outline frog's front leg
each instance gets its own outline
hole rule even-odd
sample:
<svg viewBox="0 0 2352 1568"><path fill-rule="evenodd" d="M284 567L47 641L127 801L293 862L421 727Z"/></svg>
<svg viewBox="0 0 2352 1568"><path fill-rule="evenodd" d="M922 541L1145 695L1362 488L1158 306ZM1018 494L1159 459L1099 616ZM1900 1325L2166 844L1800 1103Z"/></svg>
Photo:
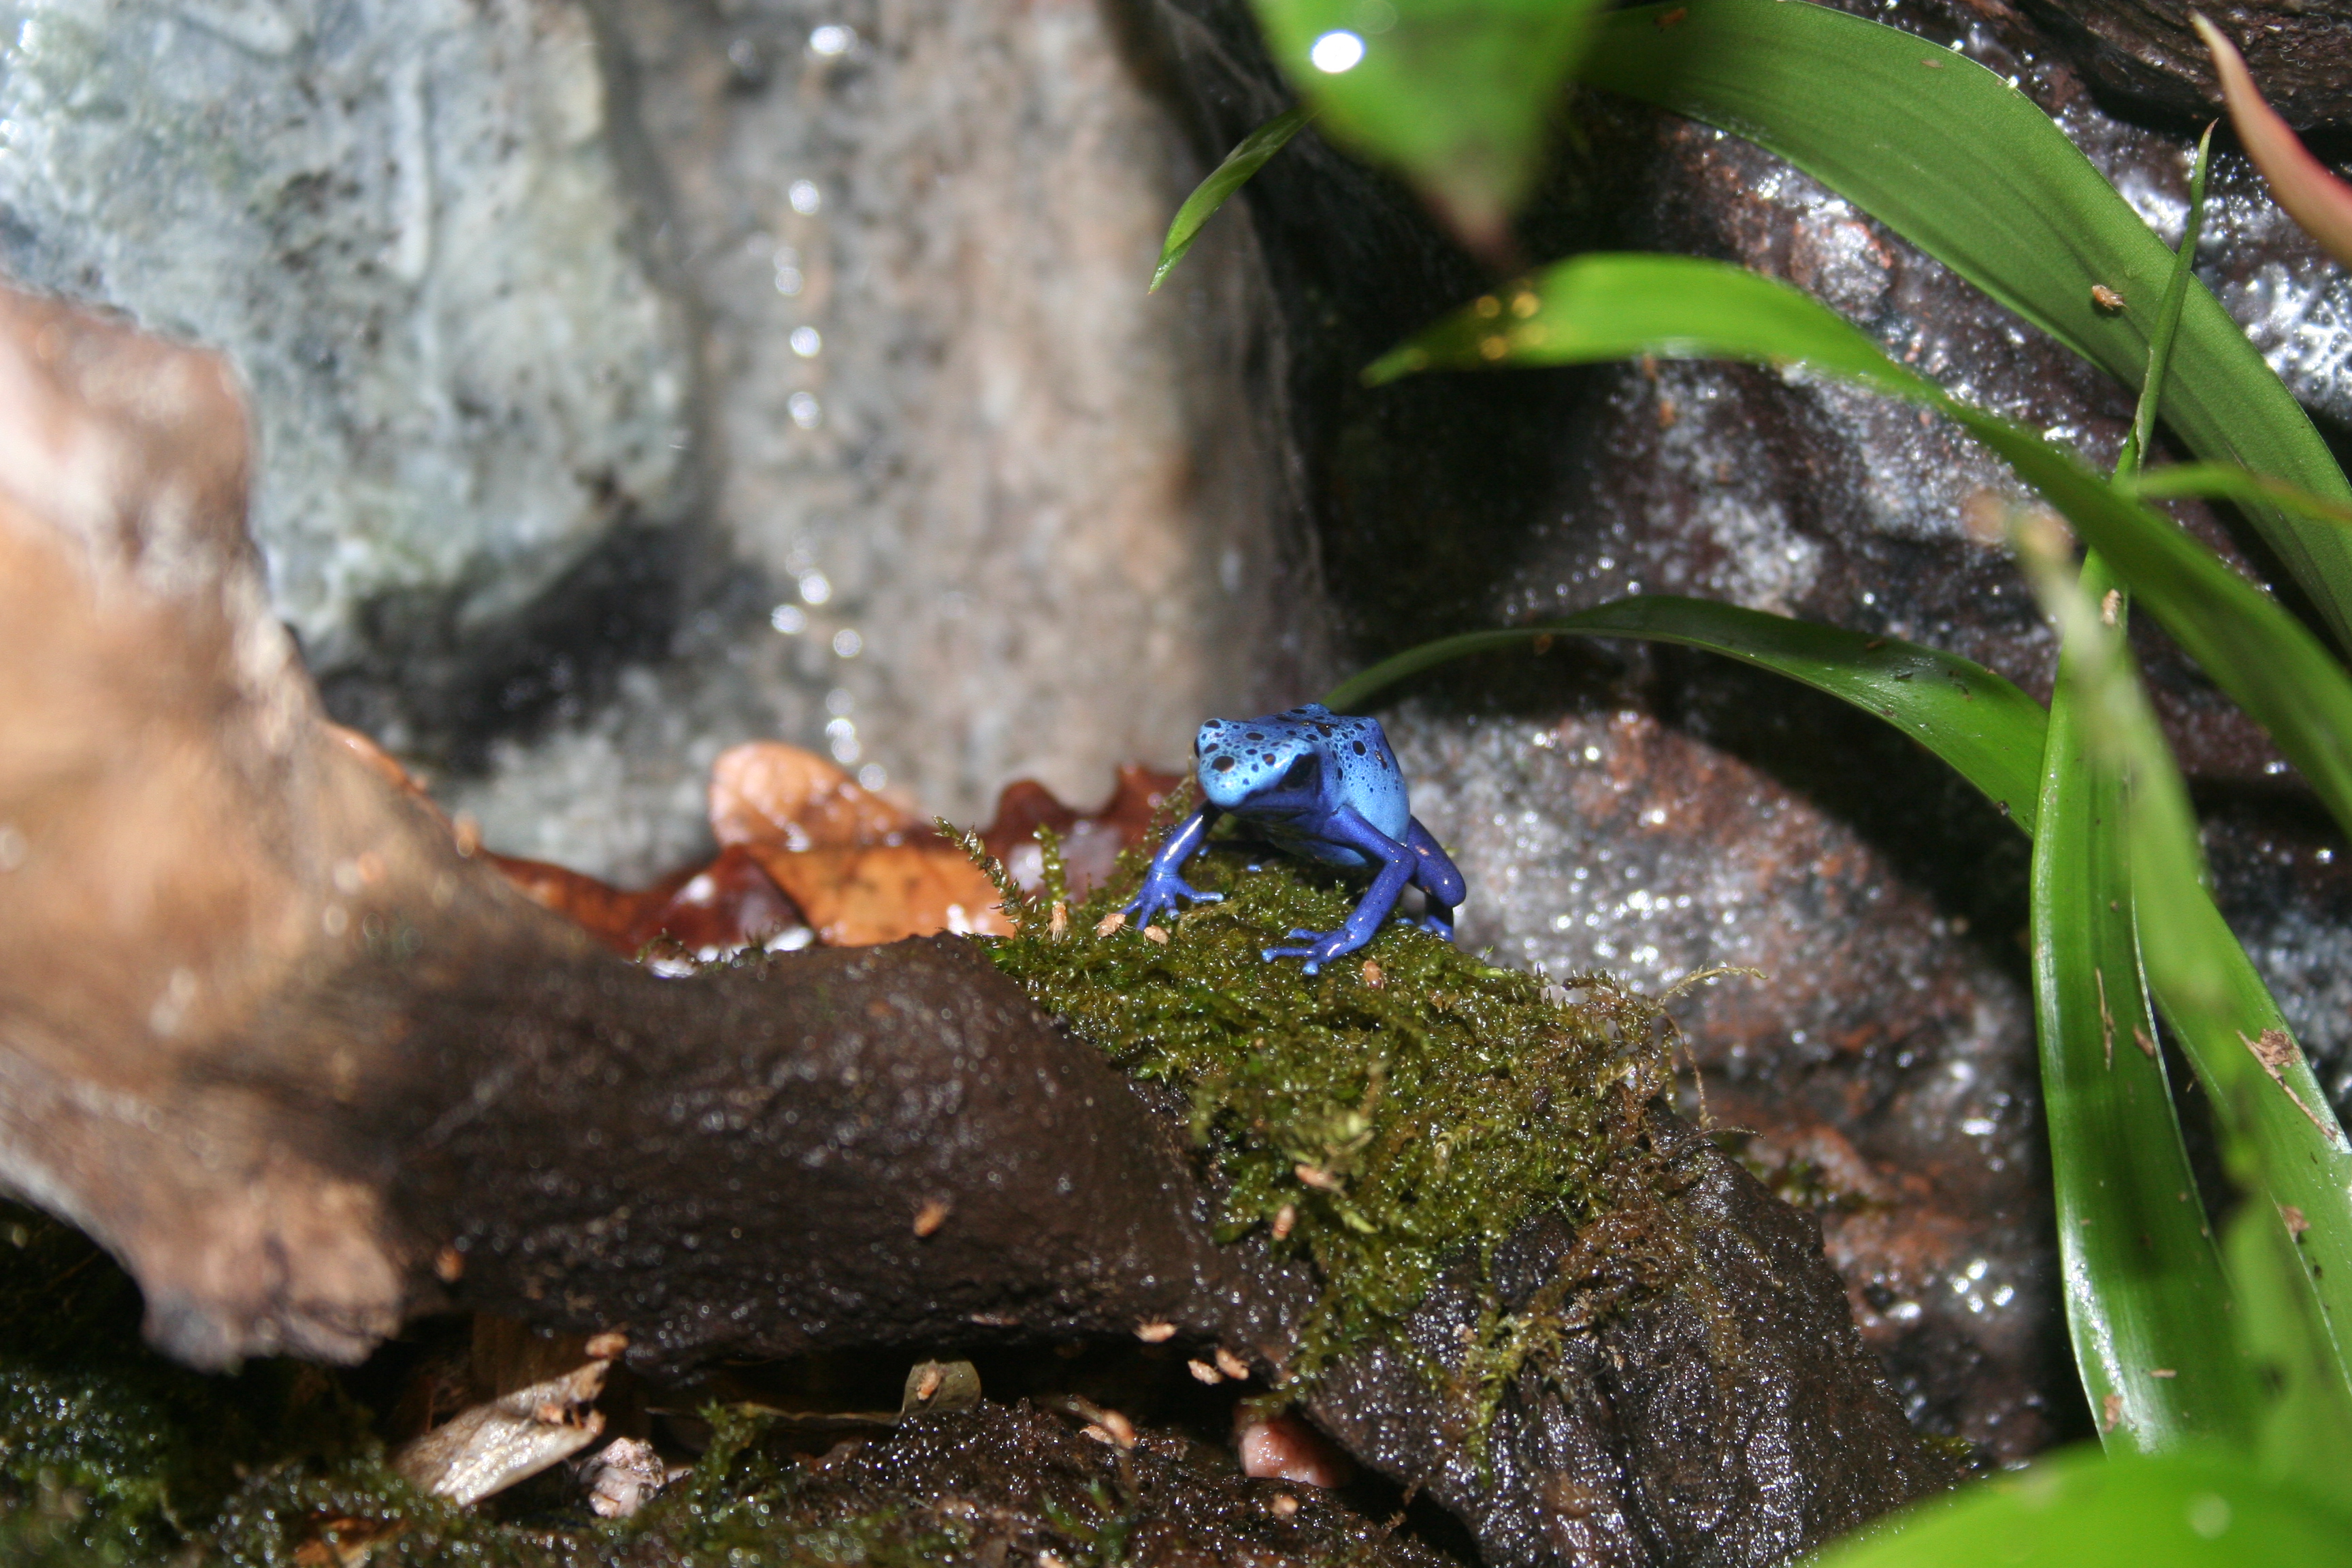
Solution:
<svg viewBox="0 0 2352 1568"><path fill-rule="evenodd" d="M1193 889L1180 874L1184 862L1202 846L1209 830L1223 812L1213 805L1203 805L1171 832L1158 850L1136 897L1122 910L1137 927L1148 926L1164 910L1175 910L1179 898L1202 902L1220 901L1224 895Z"/></svg>
<svg viewBox="0 0 2352 1568"><path fill-rule="evenodd" d="M1281 957L1305 958L1304 972L1315 974L1322 963L1366 945L1392 910L1398 898L1413 877L1421 858L1411 848L1376 829L1351 806L1342 805L1323 823L1318 837L1357 850L1381 868L1343 927L1332 931L1293 931L1291 937L1313 939L1306 946L1265 949L1261 956L1267 962Z"/></svg>
<svg viewBox="0 0 2352 1568"><path fill-rule="evenodd" d="M1409 818L1405 845L1413 854L1416 861L1412 881L1427 894L1428 905L1421 924L1425 929L1450 942L1454 940L1454 914L1465 895L1466 884L1462 874L1426 828L1415 818Z"/></svg>

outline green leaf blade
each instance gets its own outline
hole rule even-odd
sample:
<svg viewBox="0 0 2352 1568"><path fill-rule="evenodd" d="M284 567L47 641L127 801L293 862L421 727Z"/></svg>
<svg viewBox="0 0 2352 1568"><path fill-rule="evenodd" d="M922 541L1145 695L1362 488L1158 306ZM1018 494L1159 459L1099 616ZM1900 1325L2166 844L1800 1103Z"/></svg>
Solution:
<svg viewBox="0 0 2352 1568"><path fill-rule="evenodd" d="M1339 711L1357 710L1402 679L1456 658L1512 648L1560 635L1669 642L1713 652L1801 681L1886 721L1950 763L2030 834L2033 829L2045 721L2042 706L2001 676L1958 656L1895 638L1880 637L1707 600L1645 595L1528 626L1443 638L1391 657L1334 688L1324 701Z"/></svg>
<svg viewBox="0 0 2352 1568"><path fill-rule="evenodd" d="M2232 1347L2231 1289L2210 1237L2165 1074L2137 949L2124 772L2084 729L2085 651L2071 640L2064 649L2049 716L2030 889L2031 959L2065 1305L2078 1364L2103 1438L2111 1448L2163 1452L2195 1437L2244 1442L2260 1424L2259 1390ZM2076 599L2111 604L2114 584L2095 554L2084 564Z"/></svg>
<svg viewBox="0 0 2352 1568"><path fill-rule="evenodd" d="M2352 1517L2299 1488L2273 1480L2241 1455L2203 1448L2153 1458L2104 1458L2084 1447L2047 1458L2022 1472L1987 1480L1920 1506L1885 1528L1831 1548L1811 1563L1818 1568L2084 1568L2095 1564L2126 1564L2132 1568L2246 1568L2252 1564L2297 1564L2301 1568L2346 1568L2352 1563Z"/></svg>
<svg viewBox="0 0 2352 1568"><path fill-rule="evenodd" d="M1530 190L1540 170L1549 125L1561 89L1586 55L1598 0L1255 0L1255 9L1276 58L1302 94L1322 111L1332 138L1406 175L1433 201L1475 247L1499 249L1507 216Z"/></svg>
<svg viewBox="0 0 2352 1568"><path fill-rule="evenodd" d="M2029 321L2133 387L2139 386L2172 255L2039 108L1986 68L1905 32L1797 0L1676 0L1682 20L1662 30L1664 9L1653 5L1611 14L1596 34L1587 78L1595 83L1741 135L1795 163ZM2161 413L2193 450L2336 501L2352 501L2344 476L2307 416L2208 290L2188 287ZM2341 645L2352 646L2352 538L2257 503L2253 520L2318 607ZM2103 310L2090 292L2095 284L2124 297L2122 311Z"/></svg>
<svg viewBox="0 0 2352 1568"><path fill-rule="evenodd" d="M1299 104L1256 129L1237 144L1181 204L1171 225L1147 292L1156 292L1190 248L1211 216L1315 117L1314 106Z"/></svg>

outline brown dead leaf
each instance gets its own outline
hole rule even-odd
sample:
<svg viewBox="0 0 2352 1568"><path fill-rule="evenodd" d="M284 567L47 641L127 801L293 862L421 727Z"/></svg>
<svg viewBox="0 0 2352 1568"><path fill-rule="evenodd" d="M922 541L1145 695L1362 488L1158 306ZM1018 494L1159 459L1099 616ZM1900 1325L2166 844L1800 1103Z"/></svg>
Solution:
<svg viewBox="0 0 2352 1568"><path fill-rule="evenodd" d="M634 954L635 948L625 946L627 933L635 921L645 895L627 891L555 864L491 853L484 857L529 899L583 927L610 947Z"/></svg>
<svg viewBox="0 0 2352 1568"><path fill-rule="evenodd" d="M902 808L856 784L842 769L816 754L778 742L753 742L731 748L714 762L709 789L709 816L713 833L721 845L792 851L853 848L898 844L928 828Z"/></svg>
<svg viewBox="0 0 2352 1568"><path fill-rule="evenodd" d="M703 868L676 873L641 892L626 890L551 863L492 855L487 858L528 897L585 928L614 951L634 957L656 939L667 937L705 960L766 942L802 923L800 912L750 851L731 846Z"/></svg>
<svg viewBox="0 0 2352 1568"><path fill-rule="evenodd" d="M1014 929L1000 910L997 890L960 849L935 837L895 845L792 852L775 845L746 846L808 920L822 944L837 946L874 945L941 931L1009 936Z"/></svg>
<svg viewBox="0 0 2352 1568"><path fill-rule="evenodd" d="M1051 828L1059 841L1070 893L1079 899L1110 875L1119 851L1141 847L1155 814L1182 781L1182 775L1162 773L1128 763L1119 767L1116 790L1104 805L1089 813L1065 805L1042 784L1031 780L1014 781L1000 794L993 820L979 832L982 841L1028 893L1043 886L1043 854L1034 836L1039 826Z"/></svg>

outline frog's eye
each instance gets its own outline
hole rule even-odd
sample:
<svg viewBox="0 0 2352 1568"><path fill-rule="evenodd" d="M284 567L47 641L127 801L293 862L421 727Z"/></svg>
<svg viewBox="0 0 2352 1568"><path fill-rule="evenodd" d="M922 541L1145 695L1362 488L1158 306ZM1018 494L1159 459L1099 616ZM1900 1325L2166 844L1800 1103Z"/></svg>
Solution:
<svg viewBox="0 0 2352 1568"><path fill-rule="evenodd" d="M1284 775L1280 784L1286 790L1301 790L1314 787L1319 776L1319 762L1316 753L1307 752L1297 758Z"/></svg>

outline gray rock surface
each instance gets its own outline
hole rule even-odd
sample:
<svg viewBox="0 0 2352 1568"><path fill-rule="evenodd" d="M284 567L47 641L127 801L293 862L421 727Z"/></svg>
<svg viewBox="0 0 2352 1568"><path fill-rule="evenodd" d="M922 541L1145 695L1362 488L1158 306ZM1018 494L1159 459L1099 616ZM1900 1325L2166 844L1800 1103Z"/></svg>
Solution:
<svg viewBox="0 0 2352 1568"><path fill-rule="evenodd" d="M257 518L278 606L327 673L372 654L395 660L419 645L420 619L437 641L463 642L530 603L622 524L673 521L691 494L685 447L695 370L683 310L653 279L637 251L637 205L619 175L604 82L586 13L560 0L16 0L0 6L0 268L21 282L122 308L145 325L226 350L252 388L262 454Z"/></svg>
<svg viewBox="0 0 2352 1568"><path fill-rule="evenodd" d="M907 786L927 810L981 820L1003 783L1025 773L1081 802L1104 796L1117 762L1177 751L1201 714L1288 689L1318 617L1297 609L1275 520L1288 508L1280 450L1247 388L1270 374L1246 227L1227 224L1170 289L1144 293L1168 215L1201 172L1165 107L1146 89L1112 14L1087 0L1011 8L763 0L716 8L614 3L605 9L608 45L631 83L671 220L678 273L698 303L710 416L705 454L713 584L684 656L630 671L613 703L582 722L503 743L488 775L446 789L499 847L625 876L662 871L699 841L700 781L717 745L767 735L828 751L870 784Z"/></svg>

